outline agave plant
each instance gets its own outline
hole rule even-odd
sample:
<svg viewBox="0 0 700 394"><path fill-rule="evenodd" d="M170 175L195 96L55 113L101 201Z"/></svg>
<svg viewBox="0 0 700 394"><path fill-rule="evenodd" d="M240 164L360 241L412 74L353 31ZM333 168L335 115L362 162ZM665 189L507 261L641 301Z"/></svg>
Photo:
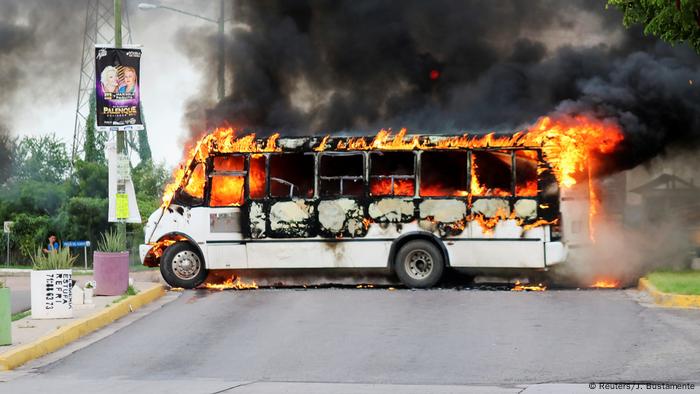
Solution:
<svg viewBox="0 0 700 394"><path fill-rule="evenodd" d="M68 247L63 247L56 251L46 254L39 247L35 254L31 256L34 270L51 270L70 269L73 265L77 258L77 256L71 254Z"/></svg>
<svg viewBox="0 0 700 394"><path fill-rule="evenodd" d="M98 241L97 250L101 252L112 253L117 253L122 252L126 250L126 238L124 232L116 231L111 229L101 235L101 239L102 240Z"/></svg>

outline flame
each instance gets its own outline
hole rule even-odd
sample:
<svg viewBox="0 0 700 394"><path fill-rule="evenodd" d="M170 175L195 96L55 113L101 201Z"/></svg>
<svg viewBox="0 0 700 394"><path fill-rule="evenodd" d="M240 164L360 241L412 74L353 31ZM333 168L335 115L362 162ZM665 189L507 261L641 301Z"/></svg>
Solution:
<svg viewBox="0 0 700 394"><path fill-rule="evenodd" d="M591 180L597 154L611 153L624 138L619 126L611 122L584 115L543 116L527 130L507 136L498 136L494 133L483 135L467 135L447 137L409 136L405 127L395 134L389 129L381 129L374 138L352 137L341 139L335 144L335 150L410 150L526 147L539 147L561 187L570 188L587 175ZM173 174L174 181L166 187L163 197L163 207L168 206L178 188L194 196L203 194L206 181L205 161L213 153L252 152L249 176L250 197L259 198L264 196L265 160L261 153L282 151L277 145L278 133L264 140L257 140L253 134L237 137L234 128L220 129L204 136L189 150L183 163ZM461 190L448 191L437 184L420 191L426 195L441 195L468 196L470 203L472 196L511 196L511 190L488 188L480 182L478 175L478 163L472 160L469 192ZM229 177L227 182L218 182L215 175L212 179L212 205L218 203L229 206L242 205L244 177ZM374 196L413 196L415 191L415 181L406 179L394 179L392 193L392 180L387 178L371 178L370 183L370 193ZM516 181L516 196L536 196L538 191L537 180ZM480 214L473 217L488 232L492 232L498 221L508 218L502 211L489 219ZM599 211L599 202L593 187L589 187L591 204L589 222L591 238L594 239L593 220ZM539 160L537 151L524 149L516 151L516 160ZM329 148L330 136L324 136L313 151L323 151ZM524 226L525 230L541 225L555 223L541 220ZM537 166L537 174L541 173L546 168Z"/></svg>
<svg viewBox="0 0 700 394"><path fill-rule="evenodd" d="M545 286L541 283L540 283L536 285L522 285L520 281L516 281L515 285L514 286L511 290L512 291L544 291L546 290L546 286Z"/></svg>
<svg viewBox="0 0 700 394"><path fill-rule="evenodd" d="M528 180L524 185L520 184L516 184L516 196L529 197L533 197L537 196L538 192L538 184L537 180Z"/></svg>
<svg viewBox="0 0 700 394"><path fill-rule="evenodd" d="M247 282L242 281L240 277L232 276L224 281L224 282L219 284L207 283L202 286L207 289L217 290L234 289L238 290L249 289L258 289L259 287L255 281Z"/></svg>
<svg viewBox="0 0 700 394"><path fill-rule="evenodd" d="M266 162L265 156L261 154L254 154L250 156L249 183L250 194L251 198L263 198L265 194Z"/></svg>
<svg viewBox="0 0 700 394"><path fill-rule="evenodd" d="M154 243L151 243L152 247L149 251L144 260L144 265L151 267L157 267L159 259L161 258L166 248L171 245L179 241L187 241L186 237L179 235L168 235L159 241Z"/></svg>
<svg viewBox="0 0 700 394"><path fill-rule="evenodd" d="M602 279L597 279L594 283L589 286L591 288L619 288L621 284L621 283L618 279L600 278Z"/></svg>
<svg viewBox="0 0 700 394"><path fill-rule="evenodd" d="M373 196L385 196L389 195L402 196L414 196L414 181L411 179L393 179L393 194L392 191L392 178L375 178L370 180L370 194Z"/></svg>
<svg viewBox="0 0 700 394"><path fill-rule="evenodd" d="M274 134L263 141L256 140L254 133L239 137L236 137L234 128L218 128L213 132L200 138L194 147L189 150L183 162L173 173L173 181L165 187L162 207L168 207L175 193L180 187L185 187L184 182L193 183L194 190L203 190L205 180L205 172L204 161L213 153L238 153L245 152L254 153L273 152L282 150L277 145L279 134ZM194 173L199 165L202 169ZM201 170L202 177L198 177Z"/></svg>

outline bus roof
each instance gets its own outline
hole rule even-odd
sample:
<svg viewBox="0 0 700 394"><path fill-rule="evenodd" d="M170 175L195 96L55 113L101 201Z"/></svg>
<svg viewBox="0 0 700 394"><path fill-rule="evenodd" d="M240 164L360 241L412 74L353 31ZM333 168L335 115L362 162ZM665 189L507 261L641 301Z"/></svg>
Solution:
<svg viewBox="0 0 700 394"><path fill-rule="evenodd" d="M424 135L386 132L382 131L374 137L360 136L327 136L287 137L282 138L277 134L267 138L262 138L251 135L240 137L230 136L208 139L209 154L226 153L245 153L330 151L335 152L360 151L395 151L430 150L487 149L540 149L541 145L533 145L531 139L523 138L526 134L522 132L511 134L502 133L450 135Z"/></svg>

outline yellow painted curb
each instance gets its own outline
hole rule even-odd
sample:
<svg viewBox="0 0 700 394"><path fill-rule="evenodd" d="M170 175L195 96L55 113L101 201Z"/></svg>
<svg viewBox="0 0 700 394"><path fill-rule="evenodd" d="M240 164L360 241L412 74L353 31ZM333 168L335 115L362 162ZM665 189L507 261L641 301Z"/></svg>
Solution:
<svg viewBox="0 0 700 394"><path fill-rule="evenodd" d="M639 289L647 292L654 300L655 304L666 307L689 308L700 308L700 296L696 295L684 295L667 293L659 291L647 278L640 278L638 287Z"/></svg>
<svg viewBox="0 0 700 394"><path fill-rule="evenodd" d="M112 322L145 305L159 298L165 294L164 285L157 285L149 289L140 292L106 308L94 315L86 317L60 328L55 331L32 342L7 352L0 355L0 370L10 370L18 367L29 361L55 351L80 338L103 327Z"/></svg>

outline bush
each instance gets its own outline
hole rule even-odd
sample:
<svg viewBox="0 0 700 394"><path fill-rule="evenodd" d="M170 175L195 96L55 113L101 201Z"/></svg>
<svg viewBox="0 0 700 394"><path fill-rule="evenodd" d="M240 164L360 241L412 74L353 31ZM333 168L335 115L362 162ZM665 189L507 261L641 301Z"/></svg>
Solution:
<svg viewBox="0 0 700 394"><path fill-rule="evenodd" d="M110 229L109 231L102 234L101 239L98 243L97 250L101 252L112 253L116 253L123 252L127 250L126 245L126 241L125 234L121 231Z"/></svg>
<svg viewBox="0 0 700 394"><path fill-rule="evenodd" d="M19 246L21 254L25 257L31 258L37 244L43 245L48 236L51 231L50 226L51 222L49 216L37 216L24 213L20 213L14 217L13 236Z"/></svg>
<svg viewBox="0 0 700 394"><path fill-rule="evenodd" d="M71 269L78 256L72 255L68 247L64 247L55 252L51 252L47 254L43 253L40 247L35 254L31 256L34 270L48 270Z"/></svg>

